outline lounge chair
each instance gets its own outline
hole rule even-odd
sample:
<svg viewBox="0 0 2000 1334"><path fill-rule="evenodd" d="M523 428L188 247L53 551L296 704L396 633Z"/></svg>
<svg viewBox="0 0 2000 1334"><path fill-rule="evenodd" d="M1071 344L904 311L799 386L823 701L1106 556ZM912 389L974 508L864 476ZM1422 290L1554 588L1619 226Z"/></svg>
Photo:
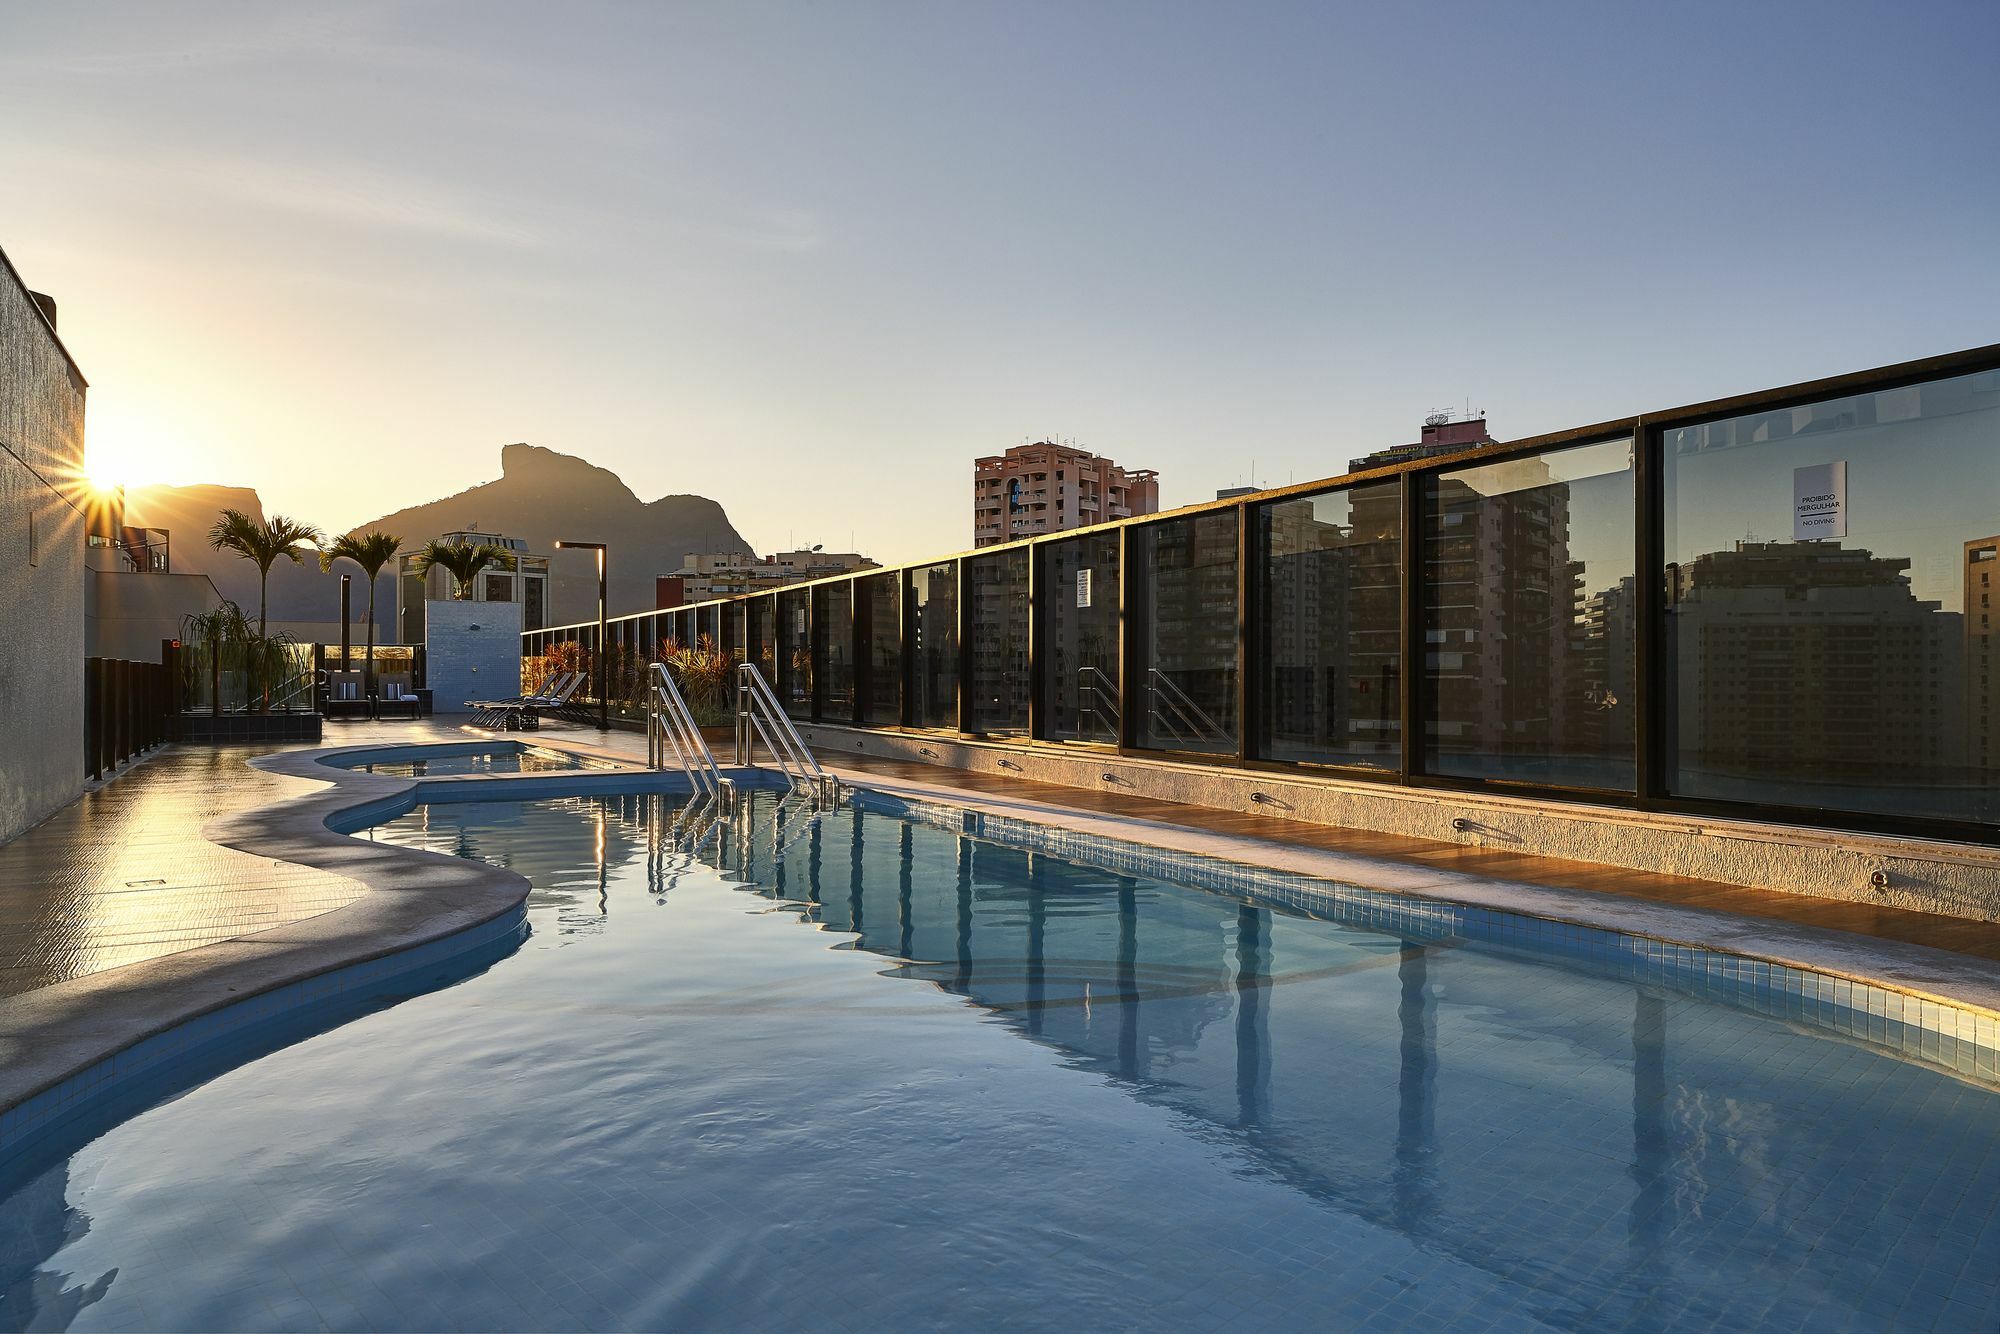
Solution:
<svg viewBox="0 0 2000 1334"><path fill-rule="evenodd" d="M377 678L377 718L386 716L393 710L406 710L409 718L416 721L420 716L420 698L412 692L408 679L399 676Z"/></svg>
<svg viewBox="0 0 2000 1334"><path fill-rule="evenodd" d="M539 725L539 710L559 708L580 687L585 675L582 671L562 674L550 679L536 692L503 700L467 701L465 706L473 711L472 724L483 727L497 727L503 730L532 729Z"/></svg>
<svg viewBox="0 0 2000 1334"><path fill-rule="evenodd" d="M565 693L562 698L551 705L545 706L546 711L563 720L578 725L595 725L598 709L596 703L586 701L579 693L583 687L590 683L590 673L581 672L572 688Z"/></svg>
<svg viewBox="0 0 2000 1334"><path fill-rule="evenodd" d="M576 697L589 678L588 672L579 671L559 690L522 706L519 714L528 728L539 728L541 713L547 712L566 719L575 720L576 711L581 707Z"/></svg>
<svg viewBox="0 0 2000 1334"><path fill-rule="evenodd" d="M374 701L363 693L363 680L360 671L329 672L325 708L325 717L359 714L364 717L374 717Z"/></svg>
<svg viewBox="0 0 2000 1334"><path fill-rule="evenodd" d="M546 681L538 691L505 699L466 701L464 706L472 712L471 724L484 727L505 727L511 711L527 706L531 701L538 700L567 681L568 674L559 674Z"/></svg>

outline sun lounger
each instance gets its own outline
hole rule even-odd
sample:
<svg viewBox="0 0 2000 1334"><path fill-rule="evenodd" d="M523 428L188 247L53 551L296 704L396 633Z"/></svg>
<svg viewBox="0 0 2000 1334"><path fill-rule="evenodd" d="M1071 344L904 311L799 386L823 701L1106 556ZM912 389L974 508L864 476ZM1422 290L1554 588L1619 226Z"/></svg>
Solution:
<svg viewBox="0 0 2000 1334"><path fill-rule="evenodd" d="M537 692L504 700L468 701L465 706L473 711L472 721L475 726L496 727L505 730L533 729L538 726L540 711L560 708L582 684L586 674L581 671L559 675L549 681Z"/></svg>

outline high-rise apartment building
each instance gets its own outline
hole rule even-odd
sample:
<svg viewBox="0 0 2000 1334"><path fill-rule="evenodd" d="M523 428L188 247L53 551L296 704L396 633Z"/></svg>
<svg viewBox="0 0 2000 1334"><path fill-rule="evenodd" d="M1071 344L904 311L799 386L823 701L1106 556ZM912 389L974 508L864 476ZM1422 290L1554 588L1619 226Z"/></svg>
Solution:
<svg viewBox="0 0 2000 1334"><path fill-rule="evenodd" d="M982 547L1023 537L1083 527L1129 516L1156 513L1159 508L1157 473L1152 470L1128 470L1087 451L1047 441L1011 448L1004 454L975 460L974 495L974 545Z"/></svg>
<svg viewBox="0 0 2000 1334"><path fill-rule="evenodd" d="M1964 543L1963 600L1965 695L1968 759L1975 778L1987 778L2000 768L2000 677L1995 674L1996 626L1993 618L2000 613L1990 599L2000 592L1995 576L2000 573L2000 534Z"/></svg>

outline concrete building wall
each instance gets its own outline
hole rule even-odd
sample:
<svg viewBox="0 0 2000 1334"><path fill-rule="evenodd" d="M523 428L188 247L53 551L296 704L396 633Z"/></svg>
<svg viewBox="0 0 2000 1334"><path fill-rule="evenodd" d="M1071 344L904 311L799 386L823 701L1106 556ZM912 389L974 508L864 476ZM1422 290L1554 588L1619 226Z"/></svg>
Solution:
<svg viewBox="0 0 2000 1334"><path fill-rule="evenodd" d="M84 490L81 485L86 384L11 264L0 253L0 632L0 842L13 837L77 795L84 781L83 720L85 539Z"/></svg>
<svg viewBox="0 0 2000 1334"><path fill-rule="evenodd" d="M512 697L520 693L522 606L517 602L430 601L426 607L427 680L433 692L434 713L463 713L467 701Z"/></svg>
<svg viewBox="0 0 2000 1334"><path fill-rule="evenodd" d="M207 575L137 574L124 571L91 570L86 577L86 640L88 656L151 662L160 662L162 642L180 637L183 616L212 611L223 599Z"/></svg>

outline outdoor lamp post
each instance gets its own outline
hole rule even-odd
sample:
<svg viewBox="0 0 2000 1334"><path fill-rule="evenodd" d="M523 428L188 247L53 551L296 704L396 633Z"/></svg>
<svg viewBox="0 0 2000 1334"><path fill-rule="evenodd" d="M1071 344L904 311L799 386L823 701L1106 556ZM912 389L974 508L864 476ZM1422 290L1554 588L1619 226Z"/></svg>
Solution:
<svg viewBox="0 0 2000 1334"><path fill-rule="evenodd" d="M597 542L558 541L553 544L557 548L595 551L598 583L598 600L596 662L596 687L599 704L599 731L608 731L607 552L606 544Z"/></svg>

